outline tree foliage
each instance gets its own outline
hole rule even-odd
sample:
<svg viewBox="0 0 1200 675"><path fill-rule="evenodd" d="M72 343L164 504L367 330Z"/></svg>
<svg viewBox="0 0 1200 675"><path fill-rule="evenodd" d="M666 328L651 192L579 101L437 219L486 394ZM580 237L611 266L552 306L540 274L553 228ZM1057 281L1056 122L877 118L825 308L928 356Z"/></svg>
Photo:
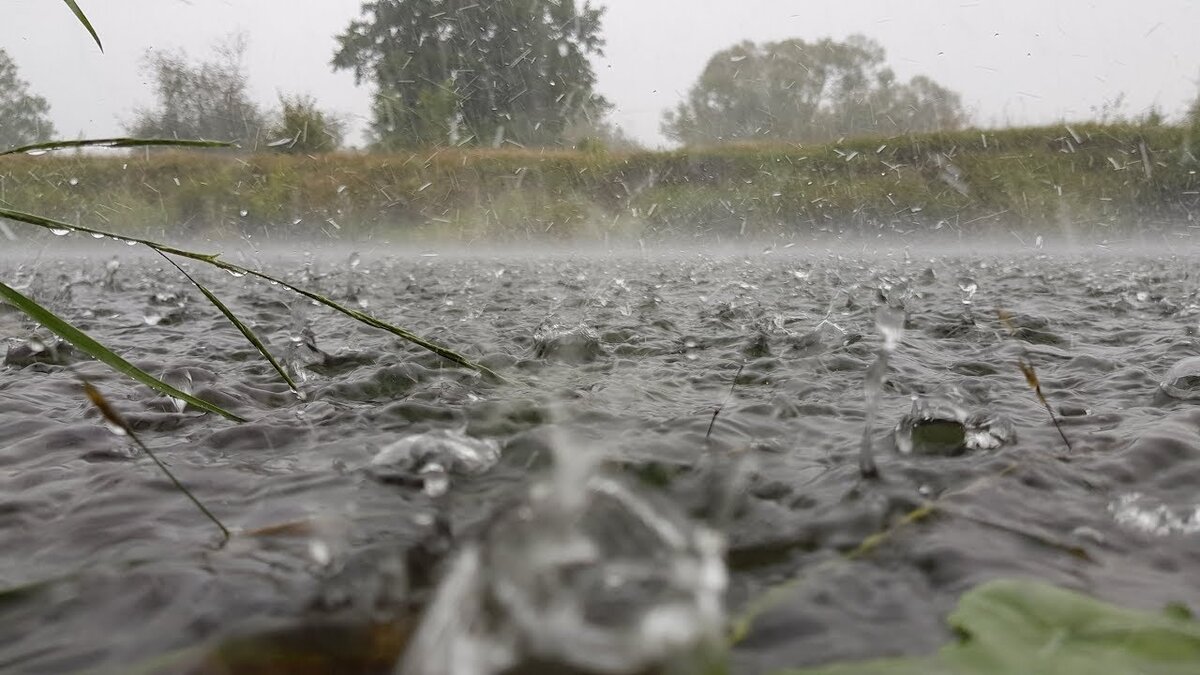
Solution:
<svg viewBox="0 0 1200 675"><path fill-rule="evenodd" d="M559 143L565 130L579 117L604 111L609 105L594 92L595 76L588 55L603 53L600 29L602 10L583 0L581 6L574 0L375 0L363 4L363 17L353 22L339 38L340 47L333 58L333 68L352 70L358 82L369 81L377 87L371 130L376 145L387 148L449 143L491 145L509 141L524 145L545 145Z"/></svg>
<svg viewBox="0 0 1200 675"><path fill-rule="evenodd" d="M337 150L342 144L345 133L345 123L334 114L318 109L315 99L302 95L290 96L280 95L280 110L277 118L270 129L270 147L278 151L299 154L312 154Z"/></svg>
<svg viewBox="0 0 1200 675"><path fill-rule="evenodd" d="M48 117L49 105L45 99L30 92L28 83L20 78L16 65L4 50L0 49L0 150L48 140L56 132Z"/></svg>
<svg viewBox="0 0 1200 675"><path fill-rule="evenodd" d="M157 104L154 108L136 110L134 120L126 129L134 136L158 138L195 138L236 142L244 149L256 149L264 140L263 135L267 122L263 111L250 99L243 61L245 41L239 37L217 46L214 59L193 63L184 52L147 52L145 67L154 82Z"/></svg>
<svg viewBox="0 0 1200 675"><path fill-rule="evenodd" d="M772 139L811 142L825 141L844 136L920 132L961 128L967 120L958 95L921 75L902 83L885 63L885 51L878 43L861 36L852 36L843 42L826 39L815 42L792 39L758 45L748 40L714 55L684 101L663 116L662 130L668 137L686 144Z"/></svg>

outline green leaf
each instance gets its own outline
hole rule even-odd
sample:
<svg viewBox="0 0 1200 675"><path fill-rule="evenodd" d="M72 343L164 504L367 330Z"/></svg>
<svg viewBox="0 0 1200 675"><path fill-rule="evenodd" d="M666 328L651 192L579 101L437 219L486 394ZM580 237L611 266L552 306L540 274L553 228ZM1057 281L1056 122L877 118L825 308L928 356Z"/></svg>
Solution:
<svg viewBox="0 0 1200 675"><path fill-rule="evenodd" d="M86 16L74 0L64 0L65 4L67 5L90 34L103 53L103 46L97 33Z"/></svg>
<svg viewBox="0 0 1200 675"><path fill-rule="evenodd" d="M165 254L159 253L184 276L227 318L260 353L272 366L293 392L299 393L299 388L268 350L264 344L251 329L238 319L227 306L208 289Z"/></svg>
<svg viewBox="0 0 1200 675"><path fill-rule="evenodd" d="M236 422L245 422L246 420L220 407L179 390L139 369L80 330L4 283L0 282L0 298L4 299L46 328L84 352L113 369L143 384L167 395L184 401L196 408L218 414Z"/></svg>
<svg viewBox="0 0 1200 675"><path fill-rule="evenodd" d="M1153 673L1157 675L1194 675L1200 663L1200 623L1171 613L1153 613L1119 607L1069 590L1034 581L1018 580L998 580L980 586L965 594L947 622L962 638L929 657L887 659L784 671L775 675L891 675L900 674L1007 675L1017 673L1053 673L1057 675L1124 675L1130 673Z"/></svg>
<svg viewBox="0 0 1200 675"><path fill-rule="evenodd" d="M0 152L0 156L68 148L95 147L113 148L156 147L213 148L235 147L235 143L219 141L174 139L147 139L120 137L109 138L70 140L42 142L19 147Z"/></svg>

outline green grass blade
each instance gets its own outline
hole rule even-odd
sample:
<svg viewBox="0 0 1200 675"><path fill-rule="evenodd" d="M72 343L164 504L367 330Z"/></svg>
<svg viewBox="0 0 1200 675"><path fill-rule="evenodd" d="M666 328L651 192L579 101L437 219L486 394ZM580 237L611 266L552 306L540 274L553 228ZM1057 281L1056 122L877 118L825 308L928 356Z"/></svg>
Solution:
<svg viewBox="0 0 1200 675"><path fill-rule="evenodd" d="M160 254L196 287L243 335L260 353L270 364L293 392L301 393L298 387L268 350L265 345L251 329L238 319L229 308L208 289L193 277L173 260L160 252Z"/></svg>
<svg viewBox="0 0 1200 675"><path fill-rule="evenodd" d="M212 148L224 148L235 147L235 143L220 141L177 139L147 139L120 137L108 138L53 141L30 144L0 152L0 156L69 148L93 147L114 148L157 147Z"/></svg>
<svg viewBox="0 0 1200 675"><path fill-rule="evenodd" d="M144 444L124 418L108 401L98 389L85 379L82 384L86 395L107 421L121 430L142 452L148 456L168 478L179 492L185 495L203 514L217 526L226 541L230 538L230 531L174 474L149 447Z"/></svg>
<svg viewBox="0 0 1200 675"><path fill-rule="evenodd" d="M346 307L327 297L295 286L279 278L251 269L214 259L206 262L228 271L257 277L279 285L346 315L360 322L386 331L455 363L476 371L497 381L504 381L504 378L485 366L474 362L452 350L420 337L411 332L356 310Z"/></svg>
<svg viewBox="0 0 1200 675"><path fill-rule="evenodd" d="M100 39L97 33L86 16L78 5L74 0L64 0L65 4L67 5L90 34L102 52L104 50Z"/></svg>
<svg viewBox="0 0 1200 675"><path fill-rule="evenodd" d="M99 235L121 240L137 242L157 251L203 262L240 275L250 275L272 282L344 314L362 323L384 330L462 366L480 373L496 381L504 382L504 378L487 367L472 361L454 351L420 337L411 332L340 304L322 295L297 287L283 280L255 270L219 260L219 254L205 254L181 249L147 239L118 234L0 207L0 217L53 230L67 230Z"/></svg>
<svg viewBox="0 0 1200 675"><path fill-rule="evenodd" d="M181 391L139 369L80 330L9 286L0 281L0 298L4 299L46 328L84 352L113 369L151 388L170 396L184 401L196 408L218 414L236 422L245 422L246 420L218 406Z"/></svg>
<svg viewBox="0 0 1200 675"><path fill-rule="evenodd" d="M206 254L183 250L171 246L132 236L123 235L69 223L28 213L0 207L0 217L15 221L33 225L54 231L67 230L103 236L124 241L130 241L143 244L155 250L212 264L218 258L219 254Z"/></svg>

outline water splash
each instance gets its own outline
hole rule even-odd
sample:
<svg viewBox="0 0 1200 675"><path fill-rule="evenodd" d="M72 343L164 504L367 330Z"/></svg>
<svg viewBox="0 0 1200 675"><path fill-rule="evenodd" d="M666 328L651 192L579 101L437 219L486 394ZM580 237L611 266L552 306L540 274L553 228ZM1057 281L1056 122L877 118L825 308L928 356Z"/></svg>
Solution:
<svg viewBox="0 0 1200 675"><path fill-rule="evenodd" d="M1181 508L1176 508L1137 492L1132 492L1120 496L1108 505L1108 510L1118 524L1128 528L1160 536L1176 534L1193 534L1200 533L1200 506L1194 505Z"/></svg>
<svg viewBox="0 0 1200 675"><path fill-rule="evenodd" d="M883 385L885 380L890 356L902 340L906 315L904 309L882 306L876 311L876 327L883 339L876 359L868 369L864 383L864 389L866 401L866 417L863 435L860 446L859 463L860 473L865 477L875 477L878 473L872 447L872 435L877 414Z"/></svg>
<svg viewBox="0 0 1200 675"><path fill-rule="evenodd" d="M1200 357L1190 357L1176 363L1168 370L1160 387L1164 393L1173 398L1183 400L1200 400Z"/></svg>
<svg viewBox="0 0 1200 675"><path fill-rule="evenodd" d="M949 398L936 396L924 397L913 396L912 410L900 420L893 433L897 453L908 455L939 456L957 456L969 451L996 449L1015 440L1015 428L1006 418L984 412L969 414L964 407Z"/></svg>
<svg viewBox="0 0 1200 675"><path fill-rule="evenodd" d="M423 673L454 673L484 675L515 671L598 673L656 672L655 668L699 651L719 636L723 623L723 596L727 581L721 537L707 528L692 524L670 504L638 493L617 480L595 472L593 456L558 450L555 475L531 485L519 503L498 513L480 539L461 550L449 568L398 672L404 675Z"/></svg>
<svg viewBox="0 0 1200 675"><path fill-rule="evenodd" d="M499 443L493 439L481 439L468 436L461 431L442 429L405 437L383 448L370 462L371 473L382 480L409 483L419 483L428 496L437 497L449 491L451 475L476 475L487 471L500 460Z"/></svg>

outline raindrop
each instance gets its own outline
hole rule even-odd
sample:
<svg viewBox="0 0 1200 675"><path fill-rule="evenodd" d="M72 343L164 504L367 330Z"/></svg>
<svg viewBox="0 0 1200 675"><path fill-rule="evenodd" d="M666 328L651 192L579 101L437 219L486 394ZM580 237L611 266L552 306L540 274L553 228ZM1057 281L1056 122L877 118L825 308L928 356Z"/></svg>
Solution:
<svg viewBox="0 0 1200 675"><path fill-rule="evenodd" d="M148 326L156 326L160 324L164 318L162 314L153 310L144 313L143 320Z"/></svg>
<svg viewBox="0 0 1200 675"><path fill-rule="evenodd" d="M68 184L71 186L77 186L79 183L79 179L74 177L73 177L68 180Z"/></svg>
<svg viewBox="0 0 1200 675"><path fill-rule="evenodd" d="M51 228L50 231L53 234L57 236L64 236L70 234L73 230L69 228Z"/></svg>
<svg viewBox="0 0 1200 675"><path fill-rule="evenodd" d="M961 276L957 281L959 288L963 295L962 302L965 306L972 304L972 299L979 287L973 278L965 276Z"/></svg>
<svg viewBox="0 0 1200 675"><path fill-rule="evenodd" d="M233 269L226 268L226 271L232 276L236 278L241 278L245 276L245 272Z"/></svg>
<svg viewBox="0 0 1200 675"><path fill-rule="evenodd" d="M244 218L248 216L248 210L244 209L243 209L239 211L239 215Z"/></svg>
<svg viewBox="0 0 1200 675"><path fill-rule="evenodd" d="M126 430L122 427L105 420L104 425L110 432L117 436L126 436L127 434Z"/></svg>
<svg viewBox="0 0 1200 675"><path fill-rule="evenodd" d="M332 561L332 553L328 544L320 539L314 539L309 541L309 555L317 565L324 567L329 565Z"/></svg>
<svg viewBox="0 0 1200 675"><path fill-rule="evenodd" d="M90 236L94 239L103 239L105 235L97 232L93 232Z"/></svg>
<svg viewBox="0 0 1200 675"><path fill-rule="evenodd" d="M449 478L444 467L436 463L431 463L424 466L420 471L423 481L423 492L430 497L438 497L443 495L448 491L450 483Z"/></svg>

